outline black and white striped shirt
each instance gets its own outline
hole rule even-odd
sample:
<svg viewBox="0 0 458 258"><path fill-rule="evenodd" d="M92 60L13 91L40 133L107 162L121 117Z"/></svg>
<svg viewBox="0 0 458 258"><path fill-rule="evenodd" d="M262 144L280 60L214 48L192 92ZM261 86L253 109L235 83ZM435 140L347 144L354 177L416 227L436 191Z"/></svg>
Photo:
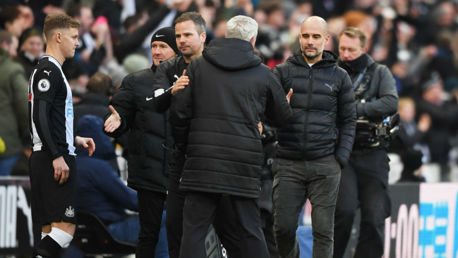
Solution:
<svg viewBox="0 0 458 258"><path fill-rule="evenodd" d="M72 94L70 86L62 70L61 66L57 60L50 56L44 56L39 61L36 67L35 67L29 80L29 100L30 122L30 131L32 139L33 151L47 150L52 153L53 159L66 154L75 155L73 127L73 120L74 116L73 111Z"/></svg>

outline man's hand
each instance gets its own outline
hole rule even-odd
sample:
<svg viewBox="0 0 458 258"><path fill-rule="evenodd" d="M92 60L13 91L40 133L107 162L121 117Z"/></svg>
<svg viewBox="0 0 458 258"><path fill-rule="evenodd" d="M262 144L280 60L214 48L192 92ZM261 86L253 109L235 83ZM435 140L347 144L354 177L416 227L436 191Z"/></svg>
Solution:
<svg viewBox="0 0 458 258"><path fill-rule="evenodd" d="M293 89L291 87L290 89L286 96L286 99L289 105L290 102L290 99L293 93Z"/></svg>
<svg viewBox="0 0 458 258"><path fill-rule="evenodd" d="M112 113L105 122L104 124L104 128L105 132L111 133L118 129L121 124L121 117L112 105L109 105L109 108Z"/></svg>
<svg viewBox="0 0 458 258"><path fill-rule="evenodd" d="M176 94L179 91L183 89L187 86L188 86L189 82L189 78L190 77L186 76L186 68L183 72L182 76L175 82L174 86L171 91L172 95Z"/></svg>
<svg viewBox="0 0 458 258"><path fill-rule="evenodd" d="M88 150L89 154L89 156L93 156L92 155L95 150L95 144L92 138L91 138L76 136L75 139L76 146Z"/></svg>
<svg viewBox="0 0 458 258"><path fill-rule="evenodd" d="M418 127L419 131L424 132L428 131L430 127L431 123L431 118L428 114L424 113L425 114L421 114L421 115L418 122Z"/></svg>
<svg viewBox="0 0 458 258"><path fill-rule="evenodd" d="M67 181L67 180L69 176L69 168L66 163L63 157L61 156L53 160L54 174L54 180L58 181L60 185L61 184L62 184Z"/></svg>
<svg viewBox="0 0 458 258"><path fill-rule="evenodd" d="M28 148L23 148L23 152L26 157L29 158L30 158L30 157L32 153L32 149Z"/></svg>
<svg viewBox="0 0 458 258"><path fill-rule="evenodd" d="M258 124L258 129L261 136L263 132L263 125L261 121L259 121Z"/></svg>

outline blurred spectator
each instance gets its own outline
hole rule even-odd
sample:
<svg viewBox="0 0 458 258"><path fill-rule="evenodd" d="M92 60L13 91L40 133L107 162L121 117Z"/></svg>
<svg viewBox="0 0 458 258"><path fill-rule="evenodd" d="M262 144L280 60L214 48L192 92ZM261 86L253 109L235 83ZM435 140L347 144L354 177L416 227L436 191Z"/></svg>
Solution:
<svg viewBox="0 0 458 258"><path fill-rule="evenodd" d="M453 2L449 1L443 1L438 4L434 5L434 9L429 13L426 16L427 21L421 31L420 39L422 44L432 44L437 43L438 38L436 37L445 31L456 31L457 29L456 12L455 7Z"/></svg>
<svg viewBox="0 0 458 258"><path fill-rule="evenodd" d="M78 211L91 213L98 217L107 227L108 230L115 239L134 244L138 243L139 221L138 215L129 215L125 210L138 211L137 195L135 191L125 185L118 176L117 172L113 169L107 160L115 157L114 149L108 136L103 133L103 119L92 115L85 115L77 122L77 134L92 138L97 147L92 156L88 156L88 151L78 149L76 158L77 170L77 194L76 207ZM84 257L84 253L78 249L75 245L71 245L62 257L75 258L80 258Z"/></svg>
<svg viewBox="0 0 458 258"><path fill-rule="evenodd" d="M13 61L10 56L11 48L17 47L17 39L15 45L14 39L17 38L10 33L1 29L0 34L0 71L1 69L0 78L0 136L3 142L4 151L0 155L0 176L5 176L10 174L19 157L21 152L27 152L30 156L30 138L28 128L27 90L29 86L25 77L24 70L21 65Z"/></svg>
<svg viewBox="0 0 458 258"><path fill-rule="evenodd" d="M44 41L42 36L42 32L35 28L29 28L24 31L19 39L19 49L20 51L15 59L15 61L19 62L23 67L25 71L26 78L29 78L35 66L38 62L39 58L43 55L44 51Z"/></svg>
<svg viewBox="0 0 458 258"><path fill-rule="evenodd" d="M23 28L26 29L34 26L35 22L34 14L30 6L28 5L20 5L18 6L20 13L21 18L22 16Z"/></svg>
<svg viewBox="0 0 458 258"><path fill-rule="evenodd" d="M138 211L137 196L136 192L124 184L120 179L115 171L107 160L112 159L115 155L114 148L108 136L103 133L103 119L92 115L85 115L77 122L77 134L86 137L92 137L97 147L92 157L89 157L86 150L79 150L76 161L78 169L78 190L77 208L81 211L91 212L101 219L108 227L109 231L118 239L131 243L137 243L139 228L138 216L130 217L126 214L125 210Z"/></svg>
<svg viewBox="0 0 458 258"><path fill-rule="evenodd" d="M107 19L100 15L95 21L94 19L92 11L88 6L76 4L69 8L68 14L82 23L79 30L82 43L80 47L76 50L79 58L76 59L80 65L84 67L90 76L98 70L99 66L107 63L113 58L113 47Z"/></svg>
<svg viewBox="0 0 458 258"><path fill-rule="evenodd" d="M401 159L403 163L404 166L402 172L401 177L398 182L426 182L425 177L421 174L423 162L422 163L422 158L423 156L421 152L417 150L412 149L401 155Z"/></svg>
<svg viewBox="0 0 458 258"><path fill-rule="evenodd" d="M98 72L91 76L86 86L87 92L81 96L81 101L74 106L75 124L82 117L85 115L93 115L98 117L104 119L106 115L110 112L108 108L109 98L113 92L113 86L111 78L105 74Z"/></svg>
<svg viewBox="0 0 458 258"><path fill-rule="evenodd" d="M101 16L106 17L109 26L115 34L118 34L122 27L121 16L123 9L124 2L128 2L131 0L94 0L93 8L92 9L95 17Z"/></svg>
<svg viewBox="0 0 458 258"><path fill-rule="evenodd" d="M224 38L226 33L226 25L227 21L224 19L219 19L218 21L217 19L213 25L213 34L215 38Z"/></svg>
<svg viewBox="0 0 458 258"><path fill-rule="evenodd" d="M425 160L429 160L429 155L430 155L428 147L423 145L423 140L431 125L431 117L427 114L419 114L418 122L415 121L416 113L416 109L415 102L410 98L400 98L398 105L398 113L400 117L399 128L397 139L392 142L390 148L395 152L401 155L407 150L414 149L421 150L424 156L425 156Z"/></svg>
<svg viewBox="0 0 458 258"><path fill-rule="evenodd" d="M377 28L376 22L373 16L367 14L361 11L352 10L347 12L342 16L345 22L347 27L355 27L361 29L365 34L367 38L366 49L366 53L372 54L372 51L375 46L373 46L373 40L374 34ZM379 61L385 58L388 52L388 49L378 49L378 56L376 57L372 55L371 56L375 61Z"/></svg>
<svg viewBox="0 0 458 258"><path fill-rule="evenodd" d="M260 3L259 9L262 9L266 16L265 24L260 24L259 31L256 42L256 46L259 50L268 66L273 67L283 61L283 54L285 45L289 44L289 38L288 33L286 30L284 16L284 10L281 1L272 0L270 1Z"/></svg>
<svg viewBox="0 0 458 258"><path fill-rule="evenodd" d="M449 169L448 165L449 157L449 152L451 148L450 140L451 132L454 132L458 126L458 107L457 105L444 100L445 93L444 95L443 85L441 80L437 73L432 73L430 77L422 86L423 91L422 98L418 101L417 106L418 114L427 113L431 118L431 126L425 136L425 142L429 147L431 155L431 162L438 163L441 167L441 181L449 181Z"/></svg>
<svg viewBox="0 0 458 258"><path fill-rule="evenodd" d="M350 8L352 7L354 1L352 0L311 0L310 2L312 3L313 7L313 15L316 15L322 17L326 19L340 15L341 15ZM297 2L309 2L307 1L301 0Z"/></svg>
<svg viewBox="0 0 458 258"><path fill-rule="evenodd" d="M31 1L27 1L32 10L34 14L34 16L35 26L39 27L41 30L44 23L45 16L49 14L64 13L63 9L61 8L64 1L62 0L35 0Z"/></svg>
<svg viewBox="0 0 458 258"><path fill-rule="evenodd" d="M126 19L123 25L124 25L125 33L120 36L119 40L115 42L114 48L114 52L118 62L122 63L125 57L133 53L140 53L145 54L141 47L144 40L160 23L171 11L166 5L162 5L155 12L151 13L149 17L145 13L141 12L137 14Z"/></svg>
<svg viewBox="0 0 458 258"><path fill-rule="evenodd" d="M22 14L19 5L7 5L2 8L0 14L0 18L2 26L10 33L19 38L22 33L27 27L29 23Z"/></svg>

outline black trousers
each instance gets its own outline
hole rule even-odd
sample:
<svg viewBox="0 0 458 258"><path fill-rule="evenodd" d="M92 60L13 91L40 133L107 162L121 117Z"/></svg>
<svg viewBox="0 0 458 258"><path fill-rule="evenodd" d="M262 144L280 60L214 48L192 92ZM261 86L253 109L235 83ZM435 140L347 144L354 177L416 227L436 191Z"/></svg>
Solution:
<svg viewBox="0 0 458 258"><path fill-rule="evenodd" d="M265 210L261 209L261 223L264 236L266 243L270 256L270 258L280 258L275 240L274 233L273 229L274 219L273 213L269 212Z"/></svg>
<svg viewBox="0 0 458 258"><path fill-rule="evenodd" d="M228 224L215 223L215 228L223 243L225 245L224 239L228 239L227 235L235 241L231 245L227 246L229 257L240 258L248 257L268 258L269 256L261 226L259 209L256 202L256 199L233 196L224 196L221 194L198 192L187 192L183 212L183 234L180 252L180 258L206 258L205 243L205 239L209 226L219 217L221 223L223 221ZM224 219L222 219L224 213Z"/></svg>
<svg viewBox="0 0 458 258"><path fill-rule="evenodd" d="M173 176L169 178L169 185L167 198L166 217L166 224L169 253L169 258L177 258L179 257L183 233L183 209L185 201L185 192L179 190L179 179ZM223 197L220 201L220 205L216 212L215 220L213 222L214 229L229 254L229 258L235 258L240 257L239 253L241 253L245 250L239 248L241 239L237 232L233 230L236 224L232 218L234 218L235 214L230 207L232 205L228 197Z"/></svg>
<svg viewBox="0 0 458 258"><path fill-rule="evenodd" d="M175 145L169 167L168 188L166 214L166 226L169 255L170 258L178 258L179 256L182 233L183 209L185 194L179 188L179 184L185 160L185 148L176 146Z"/></svg>
<svg viewBox="0 0 458 258"><path fill-rule="evenodd" d="M180 247L182 234L183 208L185 197L185 193L179 190L179 178L170 175L168 181L168 190L166 212L166 223L167 237L169 253L169 258L179 258Z"/></svg>
<svg viewBox="0 0 458 258"><path fill-rule="evenodd" d="M298 225L298 218L302 208L307 198L309 199L312 205L313 258L332 258L333 246L334 214L341 172L340 167L333 154L331 155L314 160L293 160L277 159L273 166L274 177L273 188L274 218L274 230L280 256L284 258L299 258L299 246L296 236L296 232Z"/></svg>
<svg viewBox="0 0 458 258"><path fill-rule="evenodd" d="M166 196L162 193L145 190L138 190L138 198L139 218L140 224L139 241L137 245L136 253L136 257L139 258L154 257L156 247L159 237L162 215L164 207L164 203Z"/></svg>
<svg viewBox="0 0 458 258"><path fill-rule="evenodd" d="M376 149L354 150L350 158L349 164L343 169L335 215L334 244L334 257L339 258L343 257L351 233L355 212L359 207L361 210L361 220L358 244L357 244L354 257L361 258L379 258L383 255L384 249L384 231L385 219L389 216L391 209L391 204L387 189L389 166L389 159L387 153L383 148Z"/></svg>

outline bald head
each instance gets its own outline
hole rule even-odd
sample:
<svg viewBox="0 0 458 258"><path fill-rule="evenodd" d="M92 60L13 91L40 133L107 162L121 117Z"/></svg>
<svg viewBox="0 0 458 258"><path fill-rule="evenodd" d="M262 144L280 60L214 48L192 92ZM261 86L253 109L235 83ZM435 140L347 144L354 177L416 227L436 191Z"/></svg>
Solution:
<svg viewBox="0 0 458 258"><path fill-rule="evenodd" d="M326 35L328 34L328 27L327 23L322 17L316 16L311 16L307 18L302 22L301 29L301 31L303 27L311 27L309 26L320 28L325 36Z"/></svg>
<svg viewBox="0 0 458 258"><path fill-rule="evenodd" d="M314 63L322 59L322 54L326 43L329 39L328 29L326 21L322 18L317 16L311 16L303 21L301 27L301 31L299 37L302 53L307 63Z"/></svg>

